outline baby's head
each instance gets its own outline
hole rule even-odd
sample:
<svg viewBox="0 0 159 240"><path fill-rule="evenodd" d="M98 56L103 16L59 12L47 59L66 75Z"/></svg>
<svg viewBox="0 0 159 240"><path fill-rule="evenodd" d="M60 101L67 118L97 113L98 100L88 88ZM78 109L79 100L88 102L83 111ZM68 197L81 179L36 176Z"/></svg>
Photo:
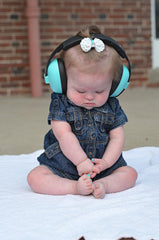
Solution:
<svg viewBox="0 0 159 240"><path fill-rule="evenodd" d="M121 94L128 86L131 72L131 68L129 60L123 48L113 39L102 34L96 26L90 26L77 33L77 35L70 38L61 43L51 54L48 60L44 76L46 84L49 84L53 92L67 94L68 98L78 105L89 109L101 106L107 101L108 97L115 97ZM128 64L128 67L122 64L121 58L126 59ZM61 51L61 57L56 59L55 55Z"/></svg>
<svg viewBox="0 0 159 240"><path fill-rule="evenodd" d="M89 52L84 52L81 47L81 45L77 45L65 51L63 51L61 57L63 58L66 70L67 78L67 95L70 100L75 104L82 107L89 109L102 106L107 100L110 94L111 87L113 82L119 82L121 78L122 72L122 63L119 54L112 48L108 46L105 46L103 51L98 52L95 48L91 48ZM99 29L95 26L91 26L84 29L76 34L86 38L91 38L92 33L101 33Z"/></svg>

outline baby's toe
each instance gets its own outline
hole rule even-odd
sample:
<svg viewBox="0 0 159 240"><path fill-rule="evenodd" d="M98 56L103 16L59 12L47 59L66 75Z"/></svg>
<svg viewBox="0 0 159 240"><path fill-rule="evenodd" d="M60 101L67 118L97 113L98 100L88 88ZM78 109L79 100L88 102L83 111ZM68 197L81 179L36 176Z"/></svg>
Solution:
<svg viewBox="0 0 159 240"><path fill-rule="evenodd" d="M95 185L94 183L94 187L93 196L98 199L103 199L105 196L105 191L104 184L100 183L96 183Z"/></svg>

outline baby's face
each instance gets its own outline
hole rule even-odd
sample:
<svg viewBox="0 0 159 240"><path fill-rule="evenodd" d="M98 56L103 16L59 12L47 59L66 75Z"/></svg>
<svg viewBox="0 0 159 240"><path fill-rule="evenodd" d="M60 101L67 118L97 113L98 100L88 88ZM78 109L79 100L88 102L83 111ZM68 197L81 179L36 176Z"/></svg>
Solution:
<svg viewBox="0 0 159 240"><path fill-rule="evenodd" d="M112 79L108 71L105 71L99 67L94 63L95 64L79 69L81 68L70 67L67 71L67 96L75 105L86 108L87 109L91 109L95 107L99 107L103 105L107 100L109 96L110 88L111 90Z"/></svg>

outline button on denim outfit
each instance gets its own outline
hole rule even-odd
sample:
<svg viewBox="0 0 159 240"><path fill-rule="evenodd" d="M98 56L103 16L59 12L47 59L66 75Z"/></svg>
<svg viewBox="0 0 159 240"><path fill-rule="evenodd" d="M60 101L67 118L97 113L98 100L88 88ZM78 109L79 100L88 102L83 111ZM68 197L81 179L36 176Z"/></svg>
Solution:
<svg viewBox="0 0 159 240"><path fill-rule="evenodd" d="M50 112L49 110L48 122L50 125L52 120L66 121L70 124L72 131L78 139L82 148L87 155L88 158L102 158L106 148L109 141L109 132L114 129L126 123L127 122L127 118L125 114L119 105L119 101L115 98L109 98L107 102L101 107L95 108L89 110L77 106L66 97L66 95L60 94L52 93L51 97ZM78 180L79 177L76 166L68 159L64 155L61 150L58 142L51 129L45 136L44 141L44 147L45 151L37 158L41 165L47 166L54 173L62 177L69 178L69 179ZM121 155L115 164L111 167L103 171L99 174L97 174L93 180L99 179L109 175L113 171L119 167L127 165L121 153Z"/></svg>

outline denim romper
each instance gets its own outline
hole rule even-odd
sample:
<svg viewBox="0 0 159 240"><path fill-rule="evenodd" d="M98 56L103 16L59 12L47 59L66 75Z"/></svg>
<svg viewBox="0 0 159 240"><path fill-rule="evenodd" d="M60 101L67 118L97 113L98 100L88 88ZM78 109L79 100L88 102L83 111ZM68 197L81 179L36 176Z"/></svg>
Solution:
<svg viewBox="0 0 159 240"><path fill-rule="evenodd" d="M72 131L78 139L82 148L90 159L95 158L102 158L106 148L109 141L109 132L113 129L118 127L124 124L128 121L126 116L119 104L119 101L115 98L109 98L107 102L103 106L89 110L77 106L66 97L66 95L53 93L51 95L51 101L48 118L48 124L51 124L51 120L56 120L65 121L69 123L72 129ZM68 159L64 155L61 150L58 142L51 128L45 136L44 141L44 151L38 158L39 163L48 167L54 173L62 177L75 180L78 180L79 177L76 166ZM99 179L109 175L116 169L123 166L127 165L121 153L121 155L115 164L109 168L96 175L93 180Z"/></svg>

